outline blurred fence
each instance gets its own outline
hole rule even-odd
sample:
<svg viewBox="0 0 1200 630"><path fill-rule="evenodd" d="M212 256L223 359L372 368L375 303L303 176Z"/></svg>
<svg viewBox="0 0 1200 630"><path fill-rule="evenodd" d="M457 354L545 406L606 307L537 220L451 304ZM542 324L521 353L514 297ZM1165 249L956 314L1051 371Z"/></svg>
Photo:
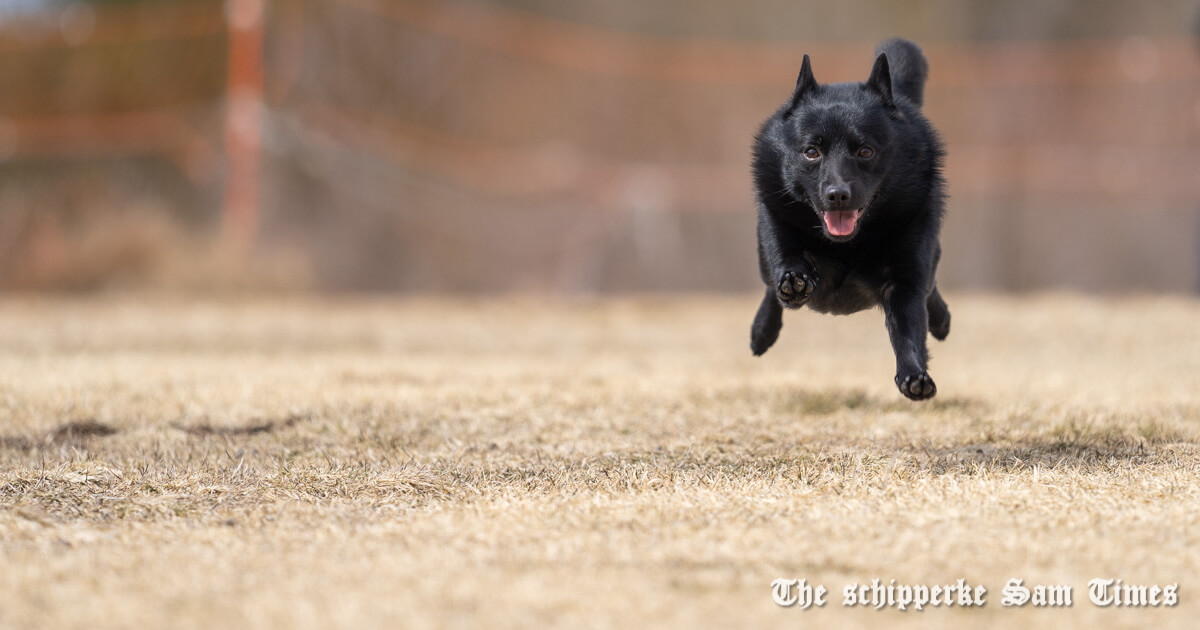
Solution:
<svg viewBox="0 0 1200 630"><path fill-rule="evenodd" d="M272 0L255 13L255 3L186 0L55 5L3 19L0 35L0 285L19 288L104 286L116 282L191 282L208 272L243 278L275 255L294 262L282 281L333 289L495 291L745 290L755 286L754 214L748 167L750 139L760 121L788 96L802 54L811 54L818 81L864 80L879 36L920 34L932 67L926 110L947 141L951 198L941 279L946 286L983 289L1192 290L1200 277L1200 51L1186 27L1194 16L1169 1L1140 11L1173 11L1149 28L1089 37L973 41L957 29L971 11L919 12L926 3L853 2L846 11L879 8L871 27L819 40L754 37L777 26L769 2L751 2L738 13L738 37L719 35L730 10L701 2L688 35L556 17L511 3L420 0ZM802 1L847 31L847 18ZM251 252L216 245L247 238ZM918 27L912 14L951 22ZM626 2L605 9L611 19Z"/></svg>

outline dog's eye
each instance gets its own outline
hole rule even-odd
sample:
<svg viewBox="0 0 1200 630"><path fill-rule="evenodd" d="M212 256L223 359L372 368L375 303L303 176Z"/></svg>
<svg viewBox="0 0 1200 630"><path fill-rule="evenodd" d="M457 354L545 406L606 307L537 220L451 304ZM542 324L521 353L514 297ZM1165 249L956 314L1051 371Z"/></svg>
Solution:
<svg viewBox="0 0 1200 630"><path fill-rule="evenodd" d="M810 146L803 149L803 155L806 159L813 160L818 159L821 155L820 151L816 147Z"/></svg>
<svg viewBox="0 0 1200 630"><path fill-rule="evenodd" d="M869 159L875 155L875 152L872 148L865 146L858 148L857 155L858 157L864 159Z"/></svg>

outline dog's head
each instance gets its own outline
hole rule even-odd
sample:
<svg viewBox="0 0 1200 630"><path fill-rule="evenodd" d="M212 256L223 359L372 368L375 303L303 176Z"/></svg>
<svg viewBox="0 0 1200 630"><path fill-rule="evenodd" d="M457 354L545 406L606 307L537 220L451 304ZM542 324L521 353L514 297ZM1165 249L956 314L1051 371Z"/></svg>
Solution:
<svg viewBox="0 0 1200 630"><path fill-rule="evenodd" d="M790 194L813 208L821 220L825 236L836 242L845 242L854 238L871 211L891 162L904 157L893 144L895 120L899 114L893 100L890 74L886 55L878 55L869 79L864 83L821 85L814 80L809 59L806 54L792 98L782 115L782 176Z"/></svg>

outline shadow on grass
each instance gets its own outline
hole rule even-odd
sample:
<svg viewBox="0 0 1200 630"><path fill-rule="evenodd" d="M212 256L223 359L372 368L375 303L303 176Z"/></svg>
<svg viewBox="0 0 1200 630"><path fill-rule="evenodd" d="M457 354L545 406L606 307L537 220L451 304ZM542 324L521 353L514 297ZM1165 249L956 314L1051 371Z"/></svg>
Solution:
<svg viewBox="0 0 1200 630"><path fill-rule="evenodd" d="M107 437L118 433L117 429L93 419L86 419L63 423L48 434L39 439L30 436L16 435L0 436L0 449L21 450L29 450L41 445L82 447L87 445L95 438Z"/></svg>
<svg viewBox="0 0 1200 630"><path fill-rule="evenodd" d="M907 453L934 471L983 467L989 470L1012 471L1036 468L1044 469L1067 468L1085 470L1160 463L1182 464L1182 459L1192 459L1200 440L1189 423L1173 423L1162 418L1094 412L1072 411L1041 426L1036 413L1028 410L1018 410L993 420L989 423L995 434L985 441L940 448L908 448Z"/></svg>
<svg viewBox="0 0 1200 630"><path fill-rule="evenodd" d="M42 447L58 447L62 446L83 448L91 445L96 438L103 438L118 434L118 430L111 426L92 419L86 419L63 423L47 434L41 436L21 435L0 435L0 449L18 451L27 451ZM248 436L269 433L292 427L308 418L300 415L292 415L282 419L268 421L254 420L242 425L221 426L205 422L193 425L179 425L175 427L193 436L218 436L229 437Z"/></svg>
<svg viewBox="0 0 1200 630"><path fill-rule="evenodd" d="M782 413L791 414L822 416L844 411L907 412L938 412L953 411L979 413L986 411L987 407L982 401L970 398L940 395L926 401L912 401L905 398L898 392L893 392L886 396L874 396L860 389L824 389L820 390L799 390L783 393L778 402L778 408Z"/></svg>
<svg viewBox="0 0 1200 630"><path fill-rule="evenodd" d="M872 395L861 389L792 390L778 396L774 407L783 415L821 418L847 412L856 415L908 413L937 423L951 417L967 423L947 427L943 436L928 437L920 443L903 444L903 436L877 441L859 436L843 436L817 444L794 444L803 451L814 447L823 450L855 452L868 457L907 460L919 470L936 474L969 472L982 469L1000 471L1062 468L1105 469L1118 464L1144 464L1175 460L1200 445L1200 438L1188 422L1172 422L1172 415L1183 419L1195 417L1195 410L1178 410L1158 416L1121 414L1113 412L1027 407L998 411L982 400L965 397L937 397L930 401L914 402L898 396ZM976 437L962 441L965 427ZM925 433L936 426L924 424Z"/></svg>
<svg viewBox="0 0 1200 630"><path fill-rule="evenodd" d="M1181 437L1177 439L1127 439L1072 441L1053 437L1020 439L1010 442L966 444L962 446L931 449L912 448L896 450L896 456L910 459L917 469L935 474L960 473L972 474L981 471L1012 472L1037 469L1047 470L1068 469L1084 472L1106 470L1122 467L1162 464L1185 464L1194 459L1197 445L1195 438Z"/></svg>
<svg viewBox="0 0 1200 630"><path fill-rule="evenodd" d="M1031 441L1009 445L976 444L932 450L897 451L896 456L910 459L917 470L937 475L950 474L974 474L985 471L1010 472L1038 469L1044 470L1069 469L1085 472L1089 470L1109 470L1115 466L1148 464L1163 459L1163 450L1153 446L1139 445L1102 445L1072 446L1057 442Z"/></svg>
<svg viewBox="0 0 1200 630"><path fill-rule="evenodd" d="M299 422L307 419L307 417L298 415L292 415L278 421L265 421L255 420L242 425L232 425L228 426L216 425L205 422L188 426L178 424L177 428L189 434L199 436L244 436L268 433L281 429L293 427Z"/></svg>

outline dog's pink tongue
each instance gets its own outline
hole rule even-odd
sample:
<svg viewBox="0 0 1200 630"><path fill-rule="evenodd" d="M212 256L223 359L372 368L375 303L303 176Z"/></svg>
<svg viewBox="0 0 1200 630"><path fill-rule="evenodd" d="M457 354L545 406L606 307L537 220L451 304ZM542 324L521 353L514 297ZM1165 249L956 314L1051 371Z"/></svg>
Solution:
<svg viewBox="0 0 1200 630"><path fill-rule="evenodd" d="M829 233L835 236L846 236L852 234L855 228L859 215L858 210L848 210L846 211L828 211L824 213L824 220Z"/></svg>

